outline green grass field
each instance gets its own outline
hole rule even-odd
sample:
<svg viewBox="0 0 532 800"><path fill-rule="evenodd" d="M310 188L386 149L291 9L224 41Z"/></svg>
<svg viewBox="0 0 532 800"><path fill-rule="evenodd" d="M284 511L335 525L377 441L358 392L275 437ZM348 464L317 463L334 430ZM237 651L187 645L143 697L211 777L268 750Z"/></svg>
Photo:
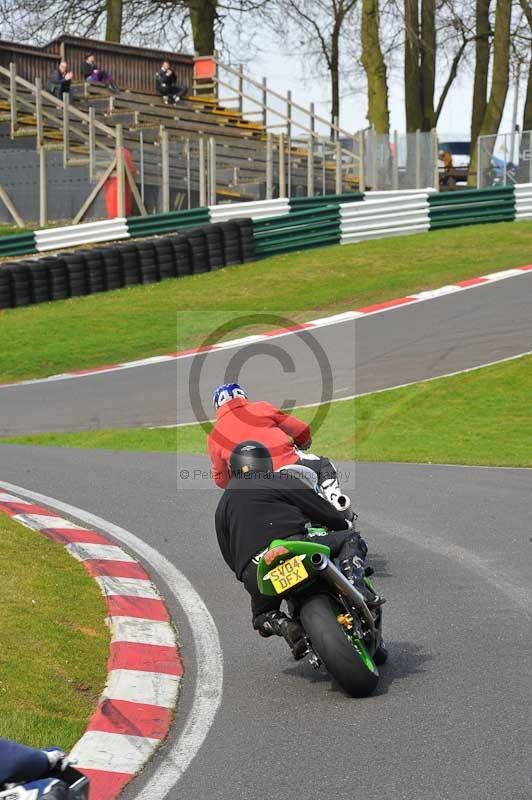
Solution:
<svg viewBox="0 0 532 800"><path fill-rule="evenodd" d="M0 382L35 377L170 352L202 343L210 332L229 317L258 312L283 315L287 319L297 321L355 308L466 278L530 263L532 222L512 222L442 231L281 255L259 262L221 270L210 274L193 276L86 297L0 312L0 337L4 345L0 352ZM250 326L239 327L228 334L233 338L257 329L251 322ZM281 327L279 322L264 320L262 328Z"/></svg>
<svg viewBox="0 0 532 800"><path fill-rule="evenodd" d="M55 543L0 514L0 580L2 588L2 601L0 605L0 625L2 632L2 646L0 652L0 736L17 740L38 747L55 744L68 750L83 732L105 683L109 641L109 633L104 621L107 607L97 585L88 575L80 562L71 557L61 544Z"/></svg>
<svg viewBox="0 0 532 800"><path fill-rule="evenodd" d="M330 404L324 424L315 434L312 449L338 459L364 461L389 461L532 467L532 356L518 359L456 376L416 384L412 386ZM81 433L36 435L4 439L0 442L118 450L206 453L206 434L200 425L192 425L175 429L138 429L93 431ZM316 408L296 409L294 413L309 422L315 416Z"/></svg>

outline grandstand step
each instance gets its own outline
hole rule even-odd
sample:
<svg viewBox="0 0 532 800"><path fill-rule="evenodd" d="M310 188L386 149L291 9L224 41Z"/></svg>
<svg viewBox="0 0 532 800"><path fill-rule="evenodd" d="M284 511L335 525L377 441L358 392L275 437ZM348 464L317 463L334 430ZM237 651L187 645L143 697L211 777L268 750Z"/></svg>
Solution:
<svg viewBox="0 0 532 800"><path fill-rule="evenodd" d="M86 166L90 163L88 158L69 158L66 165L68 167L75 167Z"/></svg>
<svg viewBox="0 0 532 800"><path fill-rule="evenodd" d="M43 149L48 152L50 151L51 152L55 151L59 152L63 150L63 144L61 143L49 143L45 141L43 145Z"/></svg>
<svg viewBox="0 0 532 800"><path fill-rule="evenodd" d="M31 136L36 136L36 127L18 127L14 132L14 138L19 138Z"/></svg>

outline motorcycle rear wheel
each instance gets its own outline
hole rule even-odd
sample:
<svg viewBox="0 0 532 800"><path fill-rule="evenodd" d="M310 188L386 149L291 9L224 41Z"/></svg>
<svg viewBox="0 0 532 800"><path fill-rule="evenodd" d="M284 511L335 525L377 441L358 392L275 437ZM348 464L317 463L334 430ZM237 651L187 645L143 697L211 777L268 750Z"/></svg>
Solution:
<svg viewBox="0 0 532 800"><path fill-rule="evenodd" d="M330 595L319 594L309 597L300 608L300 619L313 649L319 657L328 671L346 693L353 697L365 697L372 693L377 686L379 675L377 668L362 644L353 639L342 625L338 624L337 617L343 611Z"/></svg>

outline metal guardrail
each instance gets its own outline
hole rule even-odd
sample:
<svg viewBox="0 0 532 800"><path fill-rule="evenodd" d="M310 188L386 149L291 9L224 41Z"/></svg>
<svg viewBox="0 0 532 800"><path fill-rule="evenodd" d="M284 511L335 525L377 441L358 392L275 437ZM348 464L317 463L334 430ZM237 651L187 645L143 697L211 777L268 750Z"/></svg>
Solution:
<svg viewBox="0 0 532 800"><path fill-rule="evenodd" d="M35 240L37 251L42 252L101 242L109 242L130 237L126 218L114 218L114 219L76 225L40 230L35 232Z"/></svg>
<svg viewBox="0 0 532 800"><path fill-rule="evenodd" d="M17 256L29 254L37 252L35 242L34 231L25 233L0 236L0 257L9 256Z"/></svg>
<svg viewBox="0 0 532 800"><path fill-rule="evenodd" d="M514 189L515 195L515 219L518 220L532 219L532 183L523 184L515 185Z"/></svg>
<svg viewBox="0 0 532 800"><path fill-rule="evenodd" d="M254 219L274 217L290 212L289 200L280 198L278 199L240 203L235 203L209 206L210 217L212 222L218 222L225 221L244 216L248 216Z"/></svg>
<svg viewBox="0 0 532 800"><path fill-rule="evenodd" d="M319 207L312 207L306 210L294 211L286 215L265 220L254 220L253 224L257 255L266 256L281 252L286 252L324 246L338 243L340 239L340 217L338 205L327 205Z"/></svg>
<svg viewBox="0 0 532 800"><path fill-rule="evenodd" d="M364 195L356 193L354 202L351 194L287 200L263 201L223 205L144 216L121 218L99 222L4 236L0 238L0 256L17 256L64 247L74 247L94 242L130 237L135 238L155 236L205 224L247 217L252 219L258 255L265 255L337 243L345 243L465 225L520 219L532 219L532 183L509 187L499 187L481 190L467 190L443 194L427 191L377 192ZM351 202L341 202L348 197Z"/></svg>
<svg viewBox="0 0 532 800"><path fill-rule="evenodd" d="M294 211L331 204L341 204L354 202L364 200L365 195L361 192L348 192L350 193L322 195L311 197L291 197L289 203L291 211Z"/></svg>
<svg viewBox="0 0 532 800"><path fill-rule="evenodd" d="M419 193L410 193L405 197L396 196L389 198L370 199L366 198L364 203L347 204L340 206L341 226L341 244L363 241L375 238L413 234L430 230L428 191Z"/></svg>
<svg viewBox="0 0 532 800"><path fill-rule="evenodd" d="M431 229L454 227L501 221L510 221L515 219L515 195L513 186L505 186L474 190L466 190L442 194L432 194L429 198Z"/></svg>
<svg viewBox="0 0 532 800"><path fill-rule="evenodd" d="M146 237L161 234L209 223L210 219L209 208L198 208L189 210L164 213L155 215L131 217L127 218L127 227L131 238Z"/></svg>

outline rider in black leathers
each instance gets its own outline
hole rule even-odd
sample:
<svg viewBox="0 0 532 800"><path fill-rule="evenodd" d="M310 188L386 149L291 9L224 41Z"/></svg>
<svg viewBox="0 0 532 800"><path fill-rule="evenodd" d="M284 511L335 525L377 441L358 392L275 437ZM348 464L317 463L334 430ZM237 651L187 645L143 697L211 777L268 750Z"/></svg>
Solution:
<svg viewBox="0 0 532 800"><path fill-rule="evenodd" d="M234 447L230 462L232 477L218 505L215 516L217 538L224 559L250 594L253 626L262 636L281 635L287 640L296 658L304 656L303 632L299 625L280 611L282 599L259 594L256 577L257 563L262 553L273 539L308 538L319 535L319 542L331 547L332 556L338 556L342 570L352 578L353 571L358 571L362 582L363 572L362 565L367 552L367 545L345 517L308 485L293 475L274 472L270 452L260 442L248 441ZM311 525L327 528L331 532L314 534L308 530Z"/></svg>

